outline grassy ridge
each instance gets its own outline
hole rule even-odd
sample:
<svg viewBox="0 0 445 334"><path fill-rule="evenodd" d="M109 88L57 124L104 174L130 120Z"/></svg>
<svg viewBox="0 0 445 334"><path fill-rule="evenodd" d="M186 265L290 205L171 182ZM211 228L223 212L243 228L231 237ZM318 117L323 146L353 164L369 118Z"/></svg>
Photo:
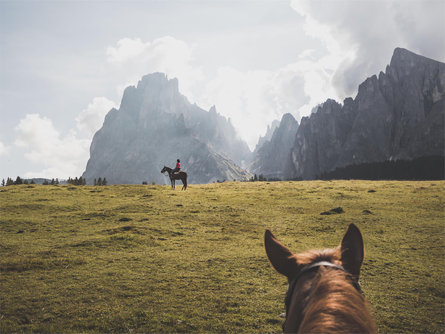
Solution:
<svg viewBox="0 0 445 334"><path fill-rule="evenodd" d="M445 182L433 181L424 182L314 181L315 182L231 183L190 186L187 192L173 191L164 186L108 186L104 187L42 186L13 186L0 188L0 332L32 331L51 332L279 332L281 327L286 280L273 271L266 258L263 243L264 228L269 227L281 241L295 251L337 246L350 222L357 223L364 237L366 252L361 278L362 287L371 304L380 332L443 332L445 315L444 258L445 252L444 225ZM332 215L319 214L339 205L345 213Z"/></svg>

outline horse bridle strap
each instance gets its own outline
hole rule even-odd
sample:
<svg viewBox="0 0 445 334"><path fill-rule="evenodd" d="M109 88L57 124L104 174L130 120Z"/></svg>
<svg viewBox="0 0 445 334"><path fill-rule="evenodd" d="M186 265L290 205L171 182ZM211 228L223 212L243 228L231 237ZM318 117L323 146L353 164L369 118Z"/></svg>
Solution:
<svg viewBox="0 0 445 334"><path fill-rule="evenodd" d="M349 274L341 265L336 264L326 261L320 261L304 266L297 275L293 278L289 284L286 294L285 300L286 312L286 318L287 318L291 300L297 282L301 277L303 275L308 272L318 270L319 267L327 267L339 270ZM363 293L361 287L358 281L351 276L353 285L362 295Z"/></svg>

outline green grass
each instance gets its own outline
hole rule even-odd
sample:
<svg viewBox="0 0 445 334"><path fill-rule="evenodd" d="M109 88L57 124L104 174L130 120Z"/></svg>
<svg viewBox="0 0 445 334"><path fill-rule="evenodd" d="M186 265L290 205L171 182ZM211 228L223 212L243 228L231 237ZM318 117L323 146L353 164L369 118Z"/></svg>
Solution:
<svg viewBox="0 0 445 334"><path fill-rule="evenodd" d="M264 230L268 227L286 245L294 251L337 246L349 223L354 223L362 230L366 251L361 277L362 288L370 303L380 332L445 332L444 231L445 181L413 182L315 181L310 182L268 182L191 185L186 192L174 191L165 186L13 186L0 188L0 332L279 332L281 328L286 280L271 268L266 258L263 243ZM328 215L319 214L340 205L345 213Z"/></svg>

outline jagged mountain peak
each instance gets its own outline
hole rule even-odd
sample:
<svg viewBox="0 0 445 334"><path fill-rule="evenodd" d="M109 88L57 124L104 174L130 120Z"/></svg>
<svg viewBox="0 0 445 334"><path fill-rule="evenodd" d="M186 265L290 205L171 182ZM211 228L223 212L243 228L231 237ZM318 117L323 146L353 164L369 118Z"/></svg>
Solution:
<svg viewBox="0 0 445 334"><path fill-rule="evenodd" d="M257 144L254 150L255 151L257 151L265 142L270 140L276 128L279 126L280 122L279 120L275 120L269 125L267 125L267 129L265 134L264 136L260 136Z"/></svg>
<svg viewBox="0 0 445 334"><path fill-rule="evenodd" d="M286 112L282 117L280 122L267 128L276 127L269 139L265 139L261 138L255 149L253 155L253 159L250 165L249 170L253 173L269 178L276 179L283 179L287 172L286 169L290 163L290 151L299 125L292 114Z"/></svg>
<svg viewBox="0 0 445 334"><path fill-rule="evenodd" d="M168 79L167 75L159 72L155 72L144 76L139 80L137 85L137 89L141 89L164 90L168 90L174 93L179 93L178 82L177 78Z"/></svg>
<svg viewBox="0 0 445 334"><path fill-rule="evenodd" d="M390 66L396 66L401 64L405 65L409 65L411 68L414 63L423 62L437 62L437 61L423 56L415 53L404 48L397 47L394 51L390 62Z"/></svg>
<svg viewBox="0 0 445 334"><path fill-rule="evenodd" d="M278 137L287 136L289 131L293 132L293 129L295 129L295 132L298 126L298 123L293 115L289 113L287 113L283 115L279 124L274 131L270 140L271 141Z"/></svg>
<svg viewBox="0 0 445 334"><path fill-rule="evenodd" d="M291 113L285 113L282 117L280 124L281 127L283 124L287 124L291 122L295 122L296 121L294 117Z"/></svg>
<svg viewBox="0 0 445 334"><path fill-rule="evenodd" d="M416 76L420 75L424 72L426 77L430 76L432 71L437 71L439 67L443 66L444 63L417 54L405 49L401 48L396 48L394 52L389 65L386 69L385 74L389 76L394 80L404 80L404 78L408 78L414 75ZM442 82L445 82L445 77L444 79L442 75ZM380 74L379 78L382 76Z"/></svg>
<svg viewBox="0 0 445 334"><path fill-rule="evenodd" d="M391 61L397 61L397 59L403 59L408 57L412 58L410 57L420 58L418 57L426 58L413 52L404 48L400 47L396 47L393 52L392 58Z"/></svg>

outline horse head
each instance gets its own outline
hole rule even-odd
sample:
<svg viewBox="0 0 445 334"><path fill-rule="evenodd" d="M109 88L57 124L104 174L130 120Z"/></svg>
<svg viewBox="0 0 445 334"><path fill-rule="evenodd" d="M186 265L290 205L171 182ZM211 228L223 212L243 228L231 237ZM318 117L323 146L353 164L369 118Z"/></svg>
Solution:
<svg viewBox="0 0 445 334"><path fill-rule="evenodd" d="M164 164L163 170L162 168L161 173L165 173L166 172L168 167L167 168Z"/></svg>
<svg viewBox="0 0 445 334"><path fill-rule="evenodd" d="M265 247L267 256L273 268L283 275L287 277L289 284L285 300L286 312L286 318L283 328L285 332L352 332L375 333L376 329L359 284L358 280L364 255L364 249L362 236L359 230L354 224L350 224L339 246L335 248L318 251L309 251L298 254L294 254L274 237L270 230L265 231Z"/></svg>

